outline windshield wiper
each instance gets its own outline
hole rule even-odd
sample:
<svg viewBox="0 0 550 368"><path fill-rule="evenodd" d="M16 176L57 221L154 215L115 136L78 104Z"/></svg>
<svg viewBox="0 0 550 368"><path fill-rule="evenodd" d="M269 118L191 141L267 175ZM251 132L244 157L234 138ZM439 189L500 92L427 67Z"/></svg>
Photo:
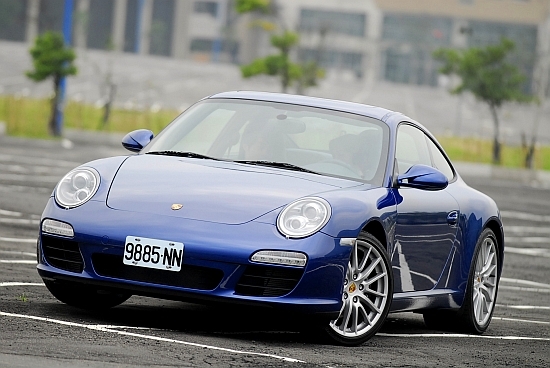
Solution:
<svg viewBox="0 0 550 368"><path fill-rule="evenodd" d="M319 173L299 166L288 163L282 162L278 162L259 160L237 160L233 162L253 165L266 166L270 167L281 168L297 171L310 173L315 174L319 174Z"/></svg>
<svg viewBox="0 0 550 368"><path fill-rule="evenodd" d="M172 151L171 151L167 150L169 151L156 151L148 152L145 154L162 155L171 156L184 157L193 158L204 159L219 160L219 159L205 155L199 154L194 152Z"/></svg>

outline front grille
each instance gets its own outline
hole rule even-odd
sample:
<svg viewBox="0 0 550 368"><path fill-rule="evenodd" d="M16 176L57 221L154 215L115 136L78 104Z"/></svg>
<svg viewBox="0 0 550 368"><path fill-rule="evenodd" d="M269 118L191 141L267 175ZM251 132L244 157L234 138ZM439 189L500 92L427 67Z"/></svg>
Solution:
<svg viewBox="0 0 550 368"><path fill-rule="evenodd" d="M92 255L92 261L94 269L98 275L120 279L152 283L162 285L182 287L201 290L213 290L221 281L223 277L223 271L217 269L183 264L179 272L124 265L123 263L123 257L115 255L97 253Z"/></svg>
<svg viewBox="0 0 550 368"><path fill-rule="evenodd" d="M68 271L80 273L83 271L84 264L82 256L77 242L43 235L42 238L42 248L45 259L51 266Z"/></svg>
<svg viewBox="0 0 550 368"><path fill-rule="evenodd" d="M241 277L235 289L236 294L251 296L265 296L272 297L281 296L287 294L294 289L304 273L304 269L298 269L282 267L258 266L248 266Z"/></svg>

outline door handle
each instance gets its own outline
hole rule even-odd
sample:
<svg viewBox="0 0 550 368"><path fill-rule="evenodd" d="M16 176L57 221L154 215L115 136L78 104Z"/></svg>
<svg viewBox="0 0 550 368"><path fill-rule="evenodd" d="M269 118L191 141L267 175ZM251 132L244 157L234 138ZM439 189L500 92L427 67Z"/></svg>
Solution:
<svg viewBox="0 0 550 368"><path fill-rule="evenodd" d="M454 211L449 212L447 216L447 221L449 225L456 225L458 221L459 215L458 211L454 210Z"/></svg>

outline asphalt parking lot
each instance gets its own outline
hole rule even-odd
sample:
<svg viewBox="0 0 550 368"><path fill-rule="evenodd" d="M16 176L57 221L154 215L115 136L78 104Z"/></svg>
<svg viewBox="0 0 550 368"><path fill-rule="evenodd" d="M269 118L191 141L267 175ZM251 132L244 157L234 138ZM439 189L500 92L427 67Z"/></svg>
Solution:
<svg viewBox="0 0 550 368"><path fill-rule="evenodd" d="M301 333L302 321L293 315L260 313L256 310L197 305L139 297L134 297L120 306L104 313L88 313L61 304L48 293L35 269L35 246L41 212L55 184L70 169L91 159L126 153L115 145L75 145L71 148L63 148L60 142L27 140L0 136L0 367L67 367L204 366L239 367L313 366L326 367L383 366L390 367L487 366L550 367L550 225L550 186L548 182L517 180L525 175L500 175L499 179L467 170L461 173L468 183L493 197L501 208L506 234L505 265L493 321L487 332L481 336L451 334L427 329L417 314L391 314L381 332L363 346L352 348L327 345L315 335Z"/></svg>

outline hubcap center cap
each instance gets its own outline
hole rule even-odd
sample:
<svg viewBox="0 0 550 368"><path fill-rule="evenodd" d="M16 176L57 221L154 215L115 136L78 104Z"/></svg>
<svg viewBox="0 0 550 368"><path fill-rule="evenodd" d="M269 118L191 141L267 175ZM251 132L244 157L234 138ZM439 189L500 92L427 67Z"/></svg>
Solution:
<svg viewBox="0 0 550 368"><path fill-rule="evenodd" d="M351 293L354 293L356 291L357 287L355 283L351 283L351 284L348 290L350 294Z"/></svg>

